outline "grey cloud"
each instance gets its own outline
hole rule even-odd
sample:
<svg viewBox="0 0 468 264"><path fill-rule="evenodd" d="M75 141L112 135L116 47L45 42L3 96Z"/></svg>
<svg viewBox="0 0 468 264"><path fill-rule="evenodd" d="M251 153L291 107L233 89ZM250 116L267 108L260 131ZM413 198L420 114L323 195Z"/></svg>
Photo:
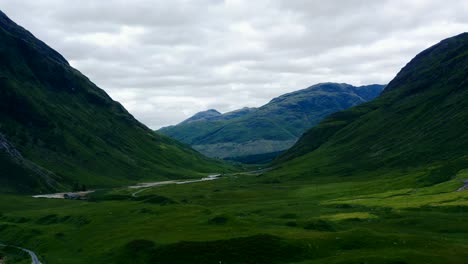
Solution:
<svg viewBox="0 0 468 264"><path fill-rule="evenodd" d="M198 111L215 108L223 112L246 106L253 107L266 103L273 97L320 82L333 81L355 84L386 83L417 53L442 39L465 31L468 27L468 2L463 0L444 1L396 0L377 1L363 0L332 1L310 0L260 0L256 1L238 0L164 0L160 1L140 0L74 1L52 0L3 0L0 8L17 22L64 55L74 66L126 107L135 117L152 128L178 123Z"/></svg>

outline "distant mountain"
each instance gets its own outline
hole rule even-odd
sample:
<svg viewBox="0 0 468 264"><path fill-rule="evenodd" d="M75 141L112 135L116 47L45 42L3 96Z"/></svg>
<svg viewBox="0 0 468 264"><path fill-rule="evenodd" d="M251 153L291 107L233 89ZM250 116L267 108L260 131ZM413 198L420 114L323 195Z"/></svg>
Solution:
<svg viewBox="0 0 468 264"><path fill-rule="evenodd" d="M208 109L210 110L203 111L196 114L190 118L185 120L180 124L188 124L193 122L211 120L215 119L218 117L222 116L222 114L216 110L212 109Z"/></svg>
<svg viewBox="0 0 468 264"><path fill-rule="evenodd" d="M0 11L0 192L36 192L66 189L75 184L94 186L109 186L149 179L158 179L196 176L201 172L219 171L219 164L202 156L191 148L165 136L158 135L136 120L118 103L112 100L107 94L74 68L58 53L24 29L16 24Z"/></svg>
<svg viewBox="0 0 468 264"><path fill-rule="evenodd" d="M378 96L383 89L384 85L372 85L357 87L348 84L330 83L321 83L305 89L283 95L273 99L267 104L258 108L246 108L223 114L215 110L210 110L198 113L177 125L160 129L159 132L188 144L207 156L233 159L246 162L258 162L270 160L283 151L292 146L305 130L313 126L330 114L368 101Z"/></svg>
<svg viewBox="0 0 468 264"><path fill-rule="evenodd" d="M228 120L240 117L250 113L256 110L256 108L252 108L244 107L244 108L237 110L236 110L222 114L216 110L215 109L211 109L197 113L191 117L185 120L178 124L178 125L187 124L200 121L211 121ZM173 127L175 126L170 126Z"/></svg>
<svg viewBox="0 0 468 264"><path fill-rule="evenodd" d="M289 175L292 169L296 175L311 175L314 170L337 175L349 175L361 171L382 171L387 170L400 171L412 168L425 168L426 173L420 176L421 180L428 184L433 184L449 180L462 170L468 168L468 32L445 40L419 54L405 66L388 85L382 95L374 101L333 114L305 133L294 146L276 160L275 164L283 169L284 175Z"/></svg>

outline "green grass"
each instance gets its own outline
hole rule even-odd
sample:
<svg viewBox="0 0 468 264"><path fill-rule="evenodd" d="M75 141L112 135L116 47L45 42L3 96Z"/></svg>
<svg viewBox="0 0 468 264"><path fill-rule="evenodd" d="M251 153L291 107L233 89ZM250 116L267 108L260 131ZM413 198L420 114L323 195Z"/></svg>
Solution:
<svg viewBox="0 0 468 264"><path fill-rule="evenodd" d="M78 201L35 199L18 196L2 196L0 203L0 236L6 242L13 242L34 250L46 263L153 263L157 261L164 263L244 263L357 263L364 261L371 263L462 263L468 254L468 223L464 220L468 215L468 192L454 192L468 176L463 170L451 181L425 188L419 180L421 170L411 170L404 174L393 172L344 177L340 176L316 177L309 180L276 180L277 170L261 176L245 175L233 175L214 181L180 185L171 185L149 189L136 198L131 197L132 189L103 190L93 195L91 201Z"/></svg>

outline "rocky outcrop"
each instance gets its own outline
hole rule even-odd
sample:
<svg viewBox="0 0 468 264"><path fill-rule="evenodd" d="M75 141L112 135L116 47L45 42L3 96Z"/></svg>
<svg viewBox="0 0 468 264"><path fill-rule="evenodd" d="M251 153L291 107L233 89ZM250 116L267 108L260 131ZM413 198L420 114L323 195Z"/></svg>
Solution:
<svg viewBox="0 0 468 264"><path fill-rule="evenodd" d="M19 151L8 141L4 135L0 133L0 152L4 152L5 153L13 159L17 161L20 161L24 159Z"/></svg>
<svg viewBox="0 0 468 264"><path fill-rule="evenodd" d="M6 154L8 158L15 163L41 178L44 183L49 187L53 189L57 188L58 184L54 178L58 177L54 173L47 170L38 165L23 157L19 150L12 144L7 140L6 136L0 133L0 153Z"/></svg>

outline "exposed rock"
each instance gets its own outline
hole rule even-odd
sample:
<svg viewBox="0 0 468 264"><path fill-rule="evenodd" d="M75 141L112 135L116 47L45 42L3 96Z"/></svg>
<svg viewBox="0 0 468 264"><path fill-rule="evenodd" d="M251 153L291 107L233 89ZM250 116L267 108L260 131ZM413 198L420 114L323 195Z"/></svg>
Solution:
<svg viewBox="0 0 468 264"><path fill-rule="evenodd" d="M4 153L11 158L12 161L21 166L29 170L43 179L44 181L49 187L54 188L57 186L57 182L53 179L57 176L55 174L49 171L34 163L29 160L24 158L20 152L16 149L14 145L10 143L4 135L0 132L0 153Z"/></svg>
<svg viewBox="0 0 468 264"><path fill-rule="evenodd" d="M18 150L10 143L9 142L4 135L0 133L0 151L4 152L8 155L13 159L19 161L24 160L24 159Z"/></svg>

